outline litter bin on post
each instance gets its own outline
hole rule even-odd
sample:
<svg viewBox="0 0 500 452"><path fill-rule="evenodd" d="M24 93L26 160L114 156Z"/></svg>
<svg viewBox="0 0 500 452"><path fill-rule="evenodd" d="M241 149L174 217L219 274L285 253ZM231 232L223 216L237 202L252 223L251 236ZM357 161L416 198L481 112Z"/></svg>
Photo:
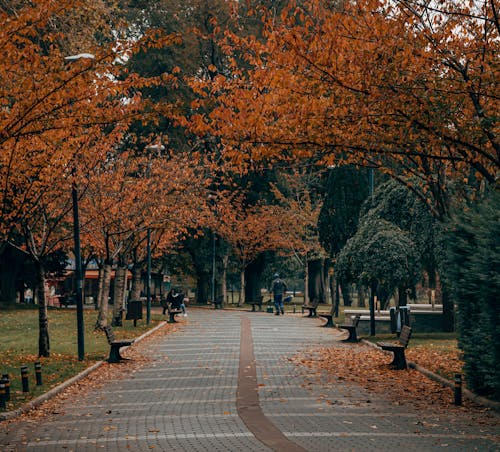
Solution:
<svg viewBox="0 0 500 452"><path fill-rule="evenodd" d="M127 307L126 320L134 320L134 327L136 326L137 322L138 319L142 319L143 317L143 312L142 301L138 300L134 300L127 303Z"/></svg>
<svg viewBox="0 0 500 452"><path fill-rule="evenodd" d="M405 325L410 326L410 310L409 306L400 306L399 309L401 320L401 326Z"/></svg>
<svg viewBox="0 0 500 452"><path fill-rule="evenodd" d="M393 334L397 332L397 311L396 307L390 307L389 311L390 317L390 329Z"/></svg>

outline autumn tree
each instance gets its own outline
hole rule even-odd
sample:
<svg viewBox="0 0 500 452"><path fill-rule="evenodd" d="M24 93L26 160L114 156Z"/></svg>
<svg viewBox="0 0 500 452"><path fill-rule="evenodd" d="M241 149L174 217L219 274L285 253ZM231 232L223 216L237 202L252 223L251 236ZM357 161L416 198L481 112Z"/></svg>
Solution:
<svg viewBox="0 0 500 452"><path fill-rule="evenodd" d="M83 196L89 175L110 149L116 147L131 120L139 115L140 101L136 89L157 81L124 76L118 57L128 55L152 42L149 35L136 42L115 41L107 47L93 40L93 46L67 59L68 37L51 26L62 18L74 18L74 11L89 12L90 2L68 0L64 2L41 1L34 4L21 2L14 10L4 9L0 11L3 26L0 32L1 53L0 74L0 101L2 105L0 116L0 174L2 190L0 236L2 240L9 240L17 234L23 237L23 246L30 254L37 268L39 284L39 354L46 357L50 352L49 342L44 263L46 256L57 249L66 247L71 236L68 215L71 209L70 196L72 185L77 188L79 197ZM157 45L163 45L172 39L155 36Z"/></svg>
<svg viewBox="0 0 500 452"><path fill-rule="evenodd" d="M279 221L285 221L285 219L277 217L272 210L262 205L249 205L245 204L243 195L239 193L221 193L213 201L214 222L213 226L219 235L230 244L239 264L240 280L240 289L239 306L245 302L245 268L265 250L275 249L280 242Z"/></svg>
<svg viewBox="0 0 500 452"><path fill-rule="evenodd" d="M276 185L272 186L276 201L276 206L274 210L276 217L280 218L279 222L282 239L281 247L292 255L297 260L304 272L304 303L308 305L309 299L313 305L325 301L324 274L324 259L326 254L319 241L318 220L322 204L322 199L318 193L319 175L317 171L308 171L304 169L282 174L283 184L281 189ZM309 266L313 265L315 260L320 264L318 269L310 282Z"/></svg>

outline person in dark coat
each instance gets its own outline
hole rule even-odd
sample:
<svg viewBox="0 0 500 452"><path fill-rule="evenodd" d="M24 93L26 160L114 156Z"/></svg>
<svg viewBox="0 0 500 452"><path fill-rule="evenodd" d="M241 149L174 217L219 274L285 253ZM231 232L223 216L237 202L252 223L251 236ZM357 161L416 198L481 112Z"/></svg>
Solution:
<svg viewBox="0 0 500 452"><path fill-rule="evenodd" d="M283 297L286 292L287 288L285 281L280 278L279 274L276 273L273 277L274 278L271 285L271 290L270 290L273 294L274 303L275 309L275 316L280 314L284 315L284 308Z"/></svg>

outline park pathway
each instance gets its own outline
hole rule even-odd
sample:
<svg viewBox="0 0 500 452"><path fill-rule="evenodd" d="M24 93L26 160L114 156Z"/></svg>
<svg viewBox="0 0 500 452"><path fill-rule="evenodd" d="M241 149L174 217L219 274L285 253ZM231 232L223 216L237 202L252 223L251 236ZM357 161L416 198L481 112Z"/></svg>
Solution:
<svg viewBox="0 0 500 452"><path fill-rule="evenodd" d="M445 418L432 412L423 413L385 399L381 395L371 394L351 383L326 384L326 378L299 363L296 357L318 346L348 347L339 341L342 336L337 330L319 327L322 321L293 315L277 316L265 313L254 313L224 310L192 309L177 330L167 335L158 334L147 340L147 347L140 343L135 347L149 359L134 368L134 361L119 365L133 368L127 378L112 379L103 386L74 398L62 401L61 405L45 416L20 420L0 427L0 451L152 451L346 451L429 451L446 449L452 451L500 451L494 436L499 434L498 426L479 426L465 416Z"/></svg>

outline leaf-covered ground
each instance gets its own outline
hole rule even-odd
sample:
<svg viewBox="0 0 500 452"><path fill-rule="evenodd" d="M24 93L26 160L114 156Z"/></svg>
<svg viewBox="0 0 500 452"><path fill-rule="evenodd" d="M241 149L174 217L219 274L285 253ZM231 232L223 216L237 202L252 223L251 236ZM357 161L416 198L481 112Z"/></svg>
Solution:
<svg viewBox="0 0 500 452"><path fill-rule="evenodd" d="M389 364L392 360L392 354L387 354L376 348L359 343L318 349L311 354L303 354L295 358L297 364L305 365L310 368L323 371L316 374L317 383L324 383L325 373L330 383L349 382L360 386L370 393L384 394L396 404L410 404L416 408L425 410L429 412L448 412L461 411L476 415L488 414L490 410L484 407L479 406L464 398L462 406L454 406L454 391L430 379L414 369L396 370L391 369ZM462 365L458 351L440 351L432 347L417 346L407 351L407 359L415 362L421 366L441 375L452 375L456 372L461 372ZM490 418L490 416L484 416L483 422Z"/></svg>

